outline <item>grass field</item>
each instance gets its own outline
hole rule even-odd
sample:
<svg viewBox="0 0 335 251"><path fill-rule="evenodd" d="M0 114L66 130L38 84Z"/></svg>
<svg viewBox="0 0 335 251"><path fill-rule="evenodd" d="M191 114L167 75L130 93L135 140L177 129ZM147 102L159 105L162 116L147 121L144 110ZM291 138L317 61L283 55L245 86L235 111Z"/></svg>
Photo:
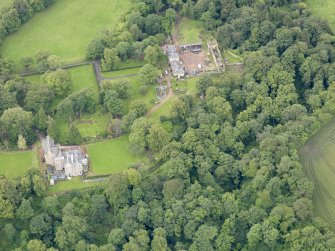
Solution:
<svg viewBox="0 0 335 251"><path fill-rule="evenodd" d="M335 1L333 0L305 0L305 2L308 6L314 15L319 17L323 19L327 19L329 22L333 30L334 28L335 30L335 17L334 13L335 5Z"/></svg>
<svg viewBox="0 0 335 251"><path fill-rule="evenodd" d="M3 8L10 6L14 1L15 0L1 0L0 3L0 10Z"/></svg>
<svg viewBox="0 0 335 251"><path fill-rule="evenodd" d="M176 35L178 39L179 44L183 44L196 43L201 41L200 36L201 23L200 21L186 18L184 18L180 21L179 26L179 28L174 28L172 32L172 34Z"/></svg>
<svg viewBox="0 0 335 251"><path fill-rule="evenodd" d="M37 168L37 163L38 163L36 150L31 150L33 151L15 152L0 152L0 175L5 175L6 177L11 179L25 175L26 171L32 168Z"/></svg>
<svg viewBox="0 0 335 251"><path fill-rule="evenodd" d="M316 215L322 217L325 221L329 223L333 230L335 230L335 153L335 119L333 119L305 144L305 146L299 151L300 160L309 178L314 182L315 188L313 199L314 208Z"/></svg>
<svg viewBox="0 0 335 251"><path fill-rule="evenodd" d="M17 63L20 58L24 56L32 56L41 51L47 51L62 58L64 62L75 61L85 58L85 51L87 46L92 39L98 36L100 31L115 25L125 12L131 8L132 0L100 0L96 1L88 0L57 0L55 4L47 10L39 13L20 28L19 31L5 39L1 47L0 52L2 56L11 59Z"/></svg>
<svg viewBox="0 0 335 251"><path fill-rule="evenodd" d="M128 135L123 135L123 136L110 140L87 145L88 153L90 159L92 164L92 171L94 175L100 175L117 173L121 172L126 169L132 165L140 163L146 164L146 158L143 156L139 156L135 155L129 150L129 146Z"/></svg>

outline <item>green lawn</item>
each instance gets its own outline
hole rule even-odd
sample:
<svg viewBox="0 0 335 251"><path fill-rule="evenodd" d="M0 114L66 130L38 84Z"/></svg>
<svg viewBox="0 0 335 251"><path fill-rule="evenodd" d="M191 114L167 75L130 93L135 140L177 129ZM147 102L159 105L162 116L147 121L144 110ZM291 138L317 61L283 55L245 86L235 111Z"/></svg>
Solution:
<svg viewBox="0 0 335 251"><path fill-rule="evenodd" d="M174 28L172 32L173 34L177 35L179 43L179 44L183 44L196 43L201 41L200 37L200 33L202 25L200 21L186 18L184 18L180 21L179 26L179 35L177 28Z"/></svg>
<svg viewBox="0 0 335 251"><path fill-rule="evenodd" d="M59 193L66 192L72 190L81 189L99 186L104 184L104 182L95 182L85 183L81 181L81 177L75 177L71 180L61 181L55 184L55 186L50 186L47 193L50 195Z"/></svg>
<svg viewBox="0 0 335 251"><path fill-rule="evenodd" d="M129 68L127 69L119 70L107 72L102 72L102 76L106 78L112 78L119 77L127 75L139 74L139 72L141 68Z"/></svg>
<svg viewBox="0 0 335 251"><path fill-rule="evenodd" d="M321 18L326 19L328 20L330 24L333 29L335 28L335 17L334 13L335 5L335 1L333 0L305 0L305 2L311 10L313 14Z"/></svg>
<svg viewBox="0 0 335 251"><path fill-rule="evenodd" d="M334 132L335 128L335 119L333 119L306 143L299 152L300 160L309 178L314 182L315 188L313 198L313 204L316 215L322 217L325 221L329 223L333 230L335 230L335 153L335 136Z"/></svg>
<svg viewBox="0 0 335 251"><path fill-rule="evenodd" d="M2 8L9 7L13 2L13 0L1 0L0 3L0 11Z"/></svg>
<svg viewBox="0 0 335 251"><path fill-rule="evenodd" d="M94 175L101 175L117 173L121 172L126 169L132 165L140 163L146 164L146 158L143 156L139 156L135 155L129 150L129 146L128 135L123 135L123 136L110 140L87 145L88 153L90 159L92 164L92 171Z"/></svg>
<svg viewBox="0 0 335 251"><path fill-rule="evenodd" d="M1 47L0 52L2 56L14 60L16 63L22 56L32 56L41 51L47 51L62 58L64 62L80 60L84 58L86 48L90 41L98 36L101 30L111 27L116 24L119 20L130 8L132 4L132 0L98 0L94 1L90 0L57 0L55 4L47 10L37 14L19 29L19 31L5 39Z"/></svg>
<svg viewBox="0 0 335 251"><path fill-rule="evenodd" d="M92 65L90 64L91 65L86 65L73 68L72 68L68 70L70 74L73 85L73 92L79 91L80 90L84 88L91 88L97 92L98 94L98 85L95 76L94 70Z"/></svg>
<svg viewBox="0 0 335 251"><path fill-rule="evenodd" d="M0 152L0 175L5 175L6 177L11 179L25 175L26 171L32 168L37 168L37 161L38 163L36 150L31 150L33 151L15 152Z"/></svg>

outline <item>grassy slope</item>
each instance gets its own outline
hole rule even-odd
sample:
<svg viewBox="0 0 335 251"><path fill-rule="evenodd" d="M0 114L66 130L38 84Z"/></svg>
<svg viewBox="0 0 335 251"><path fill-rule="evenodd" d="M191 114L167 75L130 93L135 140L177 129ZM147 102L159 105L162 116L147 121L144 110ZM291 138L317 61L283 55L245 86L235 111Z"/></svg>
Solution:
<svg viewBox="0 0 335 251"><path fill-rule="evenodd" d="M333 29L335 28L335 17L334 13L335 5L335 1L333 0L305 0L305 2L311 10L313 14L321 18L324 18L328 20L330 24Z"/></svg>
<svg viewBox="0 0 335 251"><path fill-rule="evenodd" d="M86 0L58 0L51 8L38 14L21 27L19 31L5 39L0 51L3 57L7 57L15 61L24 56L33 56L38 52L43 51L47 51L58 56L67 61L72 61L84 58L85 54L85 50L90 41L97 36L102 29L113 26L125 12L131 7L131 0L100 0L96 1Z"/></svg>
<svg viewBox="0 0 335 251"><path fill-rule="evenodd" d="M141 156L136 156L130 152L129 147L128 135L123 135L123 136L110 140L87 145L88 153L92 163L92 171L94 175L112 174L120 172L126 169L131 165L146 162L145 157Z"/></svg>
<svg viewBox="0 0 335 251"><path fill-rule="evenodd" d="M334 156L335 148L335 144L332 139L335 138L333 134L335 127L335 118L326 125L315 135L300 149L299 154L301 163L308 176L315 184L315 189L313 197L314 212L331 225L332 229L335 230L335 202L326 194L328 193L335 199L335 154Z"/></svg>
<svg viewBox="0 0 335 251"><path fill-rule="evenodd" d="M35 150L31 150L33 151L17 152L0 152L0 174L5 176L9 178L13 178L17 177L22 176L26 173L26 171L32 168L36 168L37 160L37 154Z"/></svg>

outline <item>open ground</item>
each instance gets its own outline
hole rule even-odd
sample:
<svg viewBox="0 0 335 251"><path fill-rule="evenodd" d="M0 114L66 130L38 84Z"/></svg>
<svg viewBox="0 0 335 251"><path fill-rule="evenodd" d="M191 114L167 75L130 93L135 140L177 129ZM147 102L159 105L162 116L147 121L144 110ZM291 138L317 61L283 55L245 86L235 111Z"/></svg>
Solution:
<svg viewBox="0 0 335 251"><path fill-rule="evenodd" d="M303 148L299 151L300 160L308 176L313 182L315 186L315 189L313 197L313 204L315 213L329 223L333 230L335 230L335 153L335 119L333 119L308 141Z"/></svg>
<svg viewBox="0 0 335 251"><path fill-rule="evenodd" d="M17 63L21 57L32 56L41 51L47 51L62 58L64 62L76 61L84 58L86 48L92 38L97 37L100 31L106 28L112 27L117 23L119 19L132 6L132 1L128 0L101 0L97 1L85 0L58 0L49 9L39 13L20 28L20 30L6 38L4 42L1 46L0 52L2 56L11 59Z"/></svg>

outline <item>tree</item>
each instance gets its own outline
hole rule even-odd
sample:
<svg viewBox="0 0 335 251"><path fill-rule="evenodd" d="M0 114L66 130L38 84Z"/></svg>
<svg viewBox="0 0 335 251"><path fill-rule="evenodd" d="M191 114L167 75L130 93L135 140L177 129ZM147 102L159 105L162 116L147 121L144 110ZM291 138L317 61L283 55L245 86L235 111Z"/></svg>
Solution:
<svg viewBox="0 0 335 251"><path fill-rule="evenodd" d="M118 228L116 228L111 231L108 237L108 243L110 243L116 246L121 247L126 243L126 241L125 234L122 229Z"/></svg>
<svg viewBox="0 0 335 251"><path fill-rule="evenodd" d="M165 13L165 17L163 18L162 25L164 29L167 34L171 32L172 28L176 21L177 17L176 11L174 9L170 8L168 9L167 9Z"/></svg>
<svg viewBox="0 0 335 251"><path fill-rule="evenodd" d="M30 220L30 230L32 234L36 234L41 237L50 233L48 232L52 230L52 222L50 217L45 213L42 213L34 217Z"/></svg>
<svg viewBox="0 0 335 251"><path fill-rule="evenodd" d="M60 136L60 131L56 123L52 118L48 123L47 134L57 142L59 142Z"/></svg>
<svg viewBox="0 0 335 251"><path fill-rule="evenodd" d="M50 55L47 59L48 64L49 68L49 69L54 70L55 70L61 66L61 59L58 57L54 55Z"/></svg>
<svg viewBox="0 0 335 251"><path fill-rule="evenodd" d="M151 126L151 122L146 118L142 117L134 121L133 125L131 127L131 132L129 136L129 141L132 146L134 151L138 153L143 152L148 145L147 137L149 134L149 130Z"/></svg>
<svg viewBox="0 0 335 251"><path fill-rule="evenodd" d="M104 58L103 58L101 63L102 67L103 70L108 71L114 70L120 62L120 58L118 56L118 52L117 50L113 48L114 49L105 48L104 53Z"/></svg>
<svg viewBox="0 0 335 251"><path fill-rule="evenodd" d="M18 138L17 145L20 150L26 150L27 148L27 144L25 138L21 135L19 135Z"/></svg>
<svg viewBox="0 0 335 251"><path fill-rule="evenodd" d="M10 34L18 30L18 29L21 25L21 21L18 13L16 9L10 9L9 11L4 13L2 16L2 20L3 24L6 29L8 34Z"/></svg>
<svg viewBox="0 0 335 251"><path fill-rule="evenodd" d="M147 84L154 84L158 78L160 74L157 68L150 64L147 64L143 66L140 71L141 81L144 85Z"/></svg>
<svg viewBox="0 0 335 251"><path fill-rule="evenodd" d="M62 97L66 96L70 91L72 89L72 85L68 72L62 69L57 69L57 70L50 72L48 72L43 75L43 79L46 83L48 85L52 88L56 96Z"/></svg>
<svg viewBox="0 0 335 251"><path fill-rule="evenodd" d="M28 91L24 100L26 110L31 111L35 114L38 113L39 109L43 106L44 111L47 111L50 107L55 97L53 90L49 86L43 85L42 86L34 87L32 88Z"/></svg>
<svg viewBox="0 0 335 251"><path fill-rule="evenodd" d="M213 83L211 79L208 75L206 75L201 77L200 77L198 81L197 82L197 88L200 94L205 95L206 93L207 88L213 85Z"/></svg>
<svg viewBox="0 0 335 251"><path fill-rule="evenodd" d="M71 123L68 129L68 131L67 135L66 140L68 144L76 145L80 145L82 141L82 138L80 133L77 127L72 123Z"/></svg>
<svg viewBox="0 0 335 251"><path fill-rule="evenodd" d="M46 245L40 240L32 239L34 240L30 240L27 246L27 250L30 251L46 251L47 249Z"/></svg>
<svg viewBox="0 0 335 251"><path fill-rule="evenodd" d="M48 118L42 106L41 106L38 112L35 117L35 126L39 129L43 131L47 129L48 123L47 125L47 120Z"/></svg>
<svg viewBox="0 0 335 251"><path fill-rule="evenodd" d="M154 235L153 239L151 243L151 247L153 251L169 251L168 246L166 238L166 231L162 228L157 228L153 231Z"/></svg>
<svg viewBox="0 0 335 251"><path fill-rule="evenodd" d="M47 188L45 183L45 179L38 173L34 175L33 174L32 181L33 185L33 189L36 195L39 196L43 196L46 191Z"/></svg>
<svg viewBox="0 0 335 251"><path fill-rule="evenodd" d="M21 63L25 70L29 70L32 66L34 62L33 58L31 57L22 57L20 61L21 61Z"/></svg>
<svg viewBox="0 0 335 251"><path fill-rule="evenodd" d="M144 51L144 59L147 64L156 65L159 63L161 56L161 49L157 46L148 46Z"/></svg>
<svg viewBox="0 0 335 251"><path fill-rule="evenodd" d="M155 14L151 14L147 16L145 20L145 32L149 34L150 35L154 35L160 32L161 32L162 28L162 23L161 25L162 20L163 19L159 16Z"/></svg>
<svg viewBox="0 0 335 251"><path fill-rule="evenodd" d="M92 41L91 41L86 50L86 58L90 60L92 60L101 59L104 55L104 53L105 47L101 40L96 39Z"/></svg>
<svg viewBox="0 0 335 251"><path fill-rule="evenodd" d="M86 231L87 229L87 225L86 220L82 218L77 216L64 216L62 219L62 225L58 227L56 233L55 237L55 241L58 246L61 250L71 250L78 242Z"/></svg>
<svg viewBox="0 0 335 251"><path fill-rule="evenodd" d="M19 207L17 211L17 216L22 220L29 220L33 215L34 217L34 210L32 208L29 200L23 199L20 206Z"/></svg>
<svg viewBox="0 0 335 251"><path fill-rule="evenodd" d="M16 108L12 108L5 110L0 118L2 139L8 139L11 143L16 144L19 136L20 135L25 138L28 144L32 143L34 138L34 134L32 129L33 123L33 117L31 112L25 112L22 108L18 107Z"/></svg>
<svg viewBox="0 0 335 251"><path fill-rule="evenodd" d="M108 205L103 195L100 195L94 194L91 199L91 203L90 208L92 223L95 224L100 225L104 223L107 219L107 213Z"/></svg>
<svg viewBox="0 0 335 251"><path fill-rule="evenodd" d="M169 141L170 140L170 136L163 127L159 124L153 124L149 130L149 134L147 138L149 148L153 151L155 152L159 152Z"/></svg>
<svg viewBox="0 0 335 251"><path fill-rule="evenodd" d="M104 98L104 105L109 112L110 112L115 116L119 114L121 114L121 105L122 105L121 101L118 97L117 93L115 91L109 90L111 91L107 91Z"/></svg>
<svg viewBox="0 0 335 251"><path fill-rule="evenodd" d="M131 56L131 46L129 42L121 42L116 45L116 49L119 57L124 61L125 60L129 57Z"/></svg>
<svg viewBox="0 0 335 251"><path fill-rule="evenodd" d="M6 237L9 242L13 242L17 231L16 230L14 226L10 223L7 224L6 223L3 229L4 232Z"/></svg>

